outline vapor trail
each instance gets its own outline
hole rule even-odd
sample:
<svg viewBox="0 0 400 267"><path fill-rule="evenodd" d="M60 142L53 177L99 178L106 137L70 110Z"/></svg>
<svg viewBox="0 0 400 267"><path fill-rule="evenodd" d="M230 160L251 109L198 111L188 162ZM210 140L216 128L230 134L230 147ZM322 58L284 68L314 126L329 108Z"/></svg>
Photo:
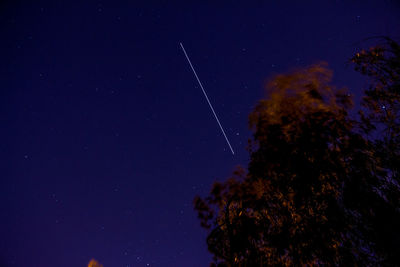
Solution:
<svg viewBox="0 0 400 267"><path fill-rule="evenodd" d="M190 66L201 88L210 107L214 115L216 120L218 123L223 134L230 149L233 155L234 155L234 152L230 143L220 122L217 116L209 99L198 76L187 54L182 43L180 43L180 45L183 51Z"/></svg>

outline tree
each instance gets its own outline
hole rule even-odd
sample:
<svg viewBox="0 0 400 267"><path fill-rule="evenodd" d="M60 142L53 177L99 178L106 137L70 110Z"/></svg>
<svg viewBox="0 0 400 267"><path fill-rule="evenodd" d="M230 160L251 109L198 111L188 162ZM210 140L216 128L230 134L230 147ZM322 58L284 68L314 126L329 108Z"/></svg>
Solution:
<svg viewBox="0 0 400 267"><path fill-rule="evenodd" d="M203 227L210 230L207 240L209 249L214 255L214 266L295 266L299 265L354 266L396 266L400 248L400 183L399 179L400 123L399 119L400 105L400 45L385 36L382 44L355 54L351 61L357 70L370 78L371 86L366 89L359 120L355 121L349 118L348 111L352 104L350 96L345 90L338 90L330 84L332 74L325 64L321 63L286 74L273 77L267 86L267 98L260 101L248 118L253 132L253 140L249 141L250 162L247 170L238 167L232 178L223 183L214 183L210 195L205 198L196 197L194 203Z"/></svg>
<svg viewBox="0 0 400 267"><path fill-rule="evenodd" d="M369 160L366 140L354 131L354 122L349 119L346 111L351 105L350 95L343 90L338 90L330 84L332 74L325 63L319 63L304 69L300 69L288 74L275 76L267 85L268 98L260 101L249 117L250 125L254 131L253 140L249 143L250 161L247 173L242 169L235 172L235 176L224 183L214 183L210 196L205 199L196 196L195 208L198 212L203 226L211 230L207 240L209 249L214 254L216 263L222 266L307 265L335 265L363 263L374 260L368 255L369 245L353 229L357 222L357 217L344 207L344 198L347 182L358 178L359 182L373 177L367 174Z"/></svg>
<svg viewBox="0 0 400 267"><path fill-rule="evenodd" d="M103 265L98 262L94 259L91 259L89 263L88 262L88 267L103 267Z"/></svg>
<svg viewBox="0 0 400 267"><path fill-rule="evenodd" d="M361 118L360 127L368 138L374 158L377 178L374 183L367 185L377 192L370 205L360 206L359 211L363 218L364 227L362 231L365 236L373 244L375 253L382 259L382 264L390 266L398 265L398 256L400 252L400 232L398 228L400 224L400 152L400 45L392 39L387 37L379 37L380 43L368 50L362 50L354 55L351 60L356 70L370 78L371 85L365 91L362 103L363 108L360 112Z"/></svg>

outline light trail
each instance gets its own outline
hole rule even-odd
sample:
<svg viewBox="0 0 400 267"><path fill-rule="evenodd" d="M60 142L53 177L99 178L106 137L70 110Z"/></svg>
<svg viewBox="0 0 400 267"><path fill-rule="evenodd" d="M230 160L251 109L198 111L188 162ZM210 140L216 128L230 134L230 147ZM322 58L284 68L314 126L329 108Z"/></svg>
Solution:
<svg viewBox="0 0 400 267"><path fill-rule="evenodd" d="M222 132L231 151L234 156L234 152L232 147L229 141L221 124L218 118L210 101L207 95L199 78L190 60L182 43L180 43L180 45L182 49L191 68L201 88L210 107L218 124L219 125Z"/></svg>

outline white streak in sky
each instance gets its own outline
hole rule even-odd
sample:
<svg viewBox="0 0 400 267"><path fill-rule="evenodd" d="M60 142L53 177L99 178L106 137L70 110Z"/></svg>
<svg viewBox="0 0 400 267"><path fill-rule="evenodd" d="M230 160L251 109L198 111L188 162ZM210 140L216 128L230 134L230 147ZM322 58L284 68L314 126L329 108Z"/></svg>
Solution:
<svg viewBox="0 0 400 267"><path fill-rule="evenodd" d="M183 51L190 66L201 88L210 107L215 117L215 118L219 125L229 147L233 155L234 155L234 152L230 143L220 122L213 108L212 104L211 104L207 95L199 78L188 56L184 48L182 43L180 43L180 45Z"/></svg>

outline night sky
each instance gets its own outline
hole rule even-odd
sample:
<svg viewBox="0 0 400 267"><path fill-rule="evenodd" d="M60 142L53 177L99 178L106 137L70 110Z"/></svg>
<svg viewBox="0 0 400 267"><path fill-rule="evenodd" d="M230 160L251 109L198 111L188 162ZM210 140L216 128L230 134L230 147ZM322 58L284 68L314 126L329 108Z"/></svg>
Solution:
<svg viewBox="0 0 400 267"><path fill-rule="evenodd" d="M386 35L396 38L400 35L400 5L392 1L316 1L303 5L292 2L264 1L238 1L234 4L210 1L174 1L174 5L161 1L83 1L1 1L0 6L0 178L0 266L61 267L86 266L93 257L105 266L207 266L211 260L206 245L206 231L201 228L192 204L195 195L205 195L215 180L226 180L238 164L246 167L248 160L247 141L251 134L247 124L247 116L259 99L263 97L265 80L272 75L320 61L327 61L334 72L334 84L340 87L347 86L357 97L367 82L346 63L366 37ZM184 46L236 153L232 154L180 46L181 41Z"/></svg>

